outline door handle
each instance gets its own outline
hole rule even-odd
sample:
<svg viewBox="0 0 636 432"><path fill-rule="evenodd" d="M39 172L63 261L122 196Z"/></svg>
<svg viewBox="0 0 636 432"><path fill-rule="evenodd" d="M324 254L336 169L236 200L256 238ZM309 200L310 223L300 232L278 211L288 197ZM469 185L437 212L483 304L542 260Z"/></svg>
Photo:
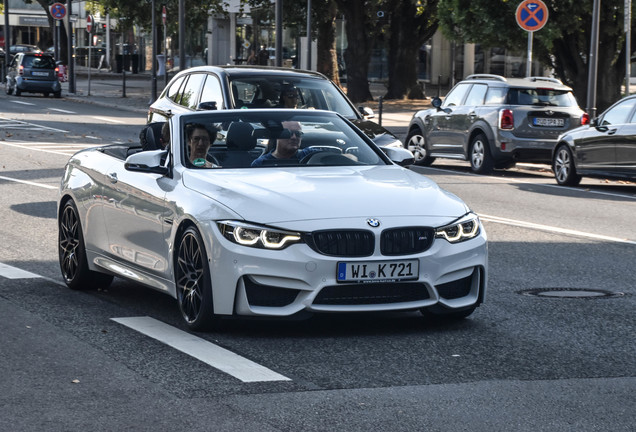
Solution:
<svg viewBox="0 0 636 432"><path fill-rule="evenodd" d="M616 133L617 129L610 129L612 130L608 130L608 135L612 135Z"/></svg>
<svg viewBox="0 0 636 432"><path fill-rule="evenodd" d="M118 178L116 173L108 173L107 176L112 184L114 184L118 182Z"/></svg>

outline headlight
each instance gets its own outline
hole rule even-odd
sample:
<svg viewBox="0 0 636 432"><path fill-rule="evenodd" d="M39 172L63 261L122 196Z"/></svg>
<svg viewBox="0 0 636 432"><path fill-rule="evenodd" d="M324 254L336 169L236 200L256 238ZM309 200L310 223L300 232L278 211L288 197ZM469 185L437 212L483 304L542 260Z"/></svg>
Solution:
<svg viewBox="0 0 636 432"><path fill-rule="evenodd" d="M452 243L456 243L471 239L479 235L480 231L480 224L478 216L473 213L468 213L452 224L435 229L435 238L443 238Z"/></svg>
<svg viewBox="0 0 636 432"><path fill-rule="evenodd" d="M280 230L272 228L254 225L233 221L222 221L217 224L223 236L234 243L245 246L251 247L280 250L292 244L302 242L301 233Z"/></svg>

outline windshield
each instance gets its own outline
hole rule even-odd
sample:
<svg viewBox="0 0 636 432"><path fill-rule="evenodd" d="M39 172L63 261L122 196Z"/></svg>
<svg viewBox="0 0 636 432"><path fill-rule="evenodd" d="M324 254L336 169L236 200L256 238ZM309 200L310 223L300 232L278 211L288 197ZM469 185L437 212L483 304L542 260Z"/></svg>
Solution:
<svg viewBox="0 0 636 432"><path fill-rule="evenodd" d="M389 163L385 156L374 146L369 144L368 139L346 121L332 113L303 110L256 110L237 113L224 111L186 116L181 121L182 162L185 167L196 169L217 169L240 168L260 169L269 167L290 166L302 167L311 166L337 166L382 165Z"/></svg>
<svg viewBox="0 0 636 432"><path fill-rule="evenodd" d="M272 76L259 76L245 77L229 77L234 101L235 108L304 108L334 111L349 119L358 118L358 114L341 92L327 79Z"/></svg>

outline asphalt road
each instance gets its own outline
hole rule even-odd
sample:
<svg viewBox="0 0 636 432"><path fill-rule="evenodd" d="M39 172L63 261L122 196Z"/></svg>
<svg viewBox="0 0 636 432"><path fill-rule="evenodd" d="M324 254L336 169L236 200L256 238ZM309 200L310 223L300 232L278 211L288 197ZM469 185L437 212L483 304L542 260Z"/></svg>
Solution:
<svg viewBox="0 0 636 432"><path fill-rule="evenodd" d="M0 431L211 430L302 431L633 431L636 420L635 268L636 246L636 186L627 184L586 179L580 188L560 188L544 170L525 167L488 176L470 175L467 163L436 163L430 168L414 168L465 200L482 218L489 237L490 278L487 301L467 320L456 323L427 323L416 313L334 316L319 316L303 321L229 320L220 331L193 335L199 343L235 354L237 369L244 358L285 378L268 381L247 381L123 324L121 318L162 324L183 331L175 301L169 297L119 279L106 291L73 292L63 285L57 263L56 198L63 165L74 150L91 145L136 139L144 114L74 101L0 96L0 322ZM193 337L177 334L176 343Z"/></svg>

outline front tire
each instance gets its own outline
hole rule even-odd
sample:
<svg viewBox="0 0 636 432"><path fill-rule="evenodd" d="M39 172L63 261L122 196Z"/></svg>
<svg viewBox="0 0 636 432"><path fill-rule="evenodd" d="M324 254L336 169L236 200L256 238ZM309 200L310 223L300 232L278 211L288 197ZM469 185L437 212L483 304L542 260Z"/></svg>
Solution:
<svg viewBox="0 0 636 432"><path fill-rule="evenodd" d="M89 269L79 214L76 206L72 200L68 200L64 205L58 221L58 246L60 267L63 278L68 287L74 290L78 290L92 288L104 288L110 285L113 279L112 275L96 272Z"/></svg>
<svg viewBox="0 0 636 432"><path fill-rule="evenodd" d="M492 172L494 164L490 151L489 143L487 137L482 133L480 133L475 136L471 142L469 150L469 157L472 171L477 174L488 174Z"/></svg>
<svg viewBox="0 0 636 432"><path fill-rule="evenodd" d="M429 156L426 147L426 141L422 133L419 128L416 127L410 130L405 141L404 147L413 153L414 157L414 164L420 166L430 166L434 162L435 158Z"/></svg>
<svg viewBox="0 0 636 432"><path fill-rule="evenodd" d="M552 167L557 183L563 186L575 186L579 184L582 177L577 174L572 152L567 145L561 144L557 149L553 156Z"/></svg>
<svg viewBox="0 0 636 432"><path fill-rule="evenodd" d="M210 274L207 256L202 238L197 229L192 226L185 230L178 243L176 250L175 273L176 290L178 305L185 323L190 329L195 331L206 330L212 327L215 322Z"/></svg>

